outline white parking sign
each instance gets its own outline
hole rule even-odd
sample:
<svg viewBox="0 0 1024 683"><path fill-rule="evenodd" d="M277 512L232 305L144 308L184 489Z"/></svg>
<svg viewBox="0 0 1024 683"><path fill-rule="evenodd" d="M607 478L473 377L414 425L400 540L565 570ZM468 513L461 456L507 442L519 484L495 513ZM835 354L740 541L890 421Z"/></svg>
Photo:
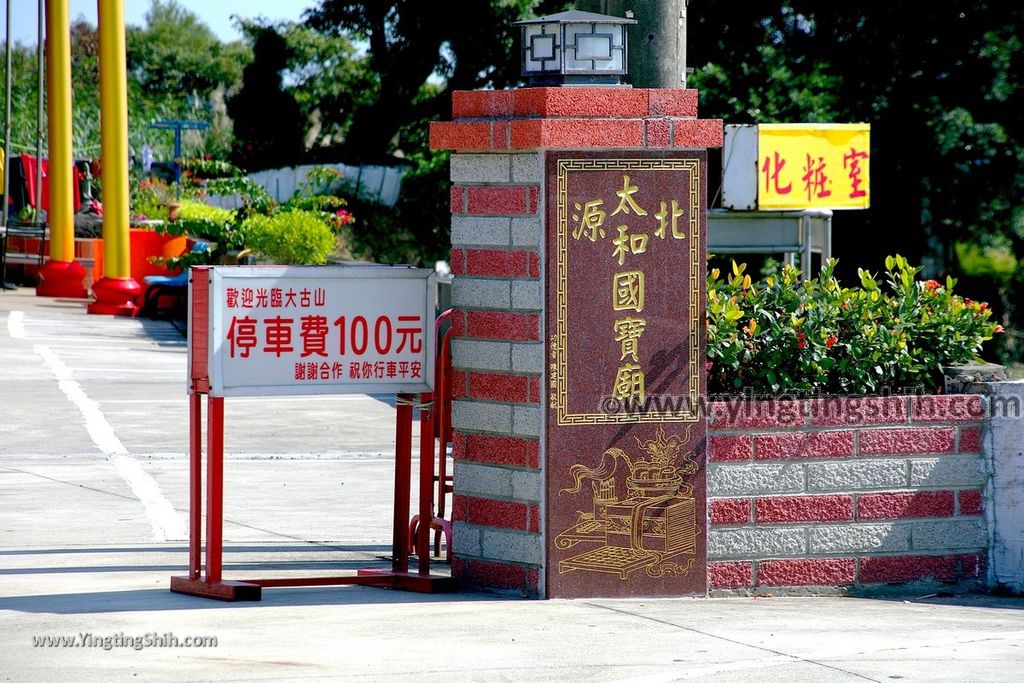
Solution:
<svg viewBox="0 0 1024 683"><path fill-rule="evenodd" d="M356 393L416 393L432 391L434 367L434 273L430 270L396 266L359 265L318 267L238 266L210 268L208 362L211 396L305 395Z"/></svg>

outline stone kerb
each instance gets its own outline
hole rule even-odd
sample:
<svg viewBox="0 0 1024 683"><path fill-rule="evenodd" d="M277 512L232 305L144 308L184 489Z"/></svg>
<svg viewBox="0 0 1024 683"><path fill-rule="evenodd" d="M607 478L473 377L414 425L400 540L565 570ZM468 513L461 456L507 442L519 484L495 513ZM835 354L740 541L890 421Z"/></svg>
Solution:
<svg viewBox="0 0 1024 683"><path fill-rule="evenodd" d="M543 594L544 549L542 531L544 476L540 440L543 429L542 376L545 368L543 318L543 162L546 149L678 149L722 146L722 121L697 119L697 93L693 90L655 90L624 88L527 88L501 91L461 91L453 94L453 121L431 123L431 148L451 151L451 250L453 325L453 411L454 445L453 574L468 585L500 589L536 596Z"/></svg>
<svg viewBox="0 0 1024 683"><path fill-rule="evenodd" d="M836 590L873 590L908 582L981 584L985 579L988 540L982 501L986 476L981 451L986 397L975 395L826 399L801 401L713 404L709 421L709 570L712 591L753 593L790 588L824 592Z"/></svg>

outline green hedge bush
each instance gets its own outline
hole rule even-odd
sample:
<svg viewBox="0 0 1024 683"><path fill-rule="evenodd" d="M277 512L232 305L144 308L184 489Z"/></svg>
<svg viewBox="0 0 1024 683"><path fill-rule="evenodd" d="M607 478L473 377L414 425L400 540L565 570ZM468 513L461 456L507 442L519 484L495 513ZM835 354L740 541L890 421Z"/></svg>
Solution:
<svg viewBox="0 0 1024 683"><path fill-rule="evenodd" d="M254 251L280 264L302 264L319 265L324 263L337 246L337 236L319 213L297 209L286 211L281 211L272 215L252 215L244 221L242 229L246 237L247 245Z"/></svg>
<svg viewBox="0 0 1024 683"><path fill-rule="evenodd" d="M733 263L731 275L723 279L717 269L710 272L707 283L709 392L713 394L747 392L778 395L799 392L851 395L908 391L942 391L942 367L976 360L984 342L1003 329L992 320L989 306L953 294L954 280L948 277L944 283L917 280L918 271L899 255L887 257L881 284L871 273L859 269L860 287L844 288L833 275L836 261L831 259L821 270L820 278L801 281L797 270L788 266L756 283L745 272L745 266Z"/></svg>

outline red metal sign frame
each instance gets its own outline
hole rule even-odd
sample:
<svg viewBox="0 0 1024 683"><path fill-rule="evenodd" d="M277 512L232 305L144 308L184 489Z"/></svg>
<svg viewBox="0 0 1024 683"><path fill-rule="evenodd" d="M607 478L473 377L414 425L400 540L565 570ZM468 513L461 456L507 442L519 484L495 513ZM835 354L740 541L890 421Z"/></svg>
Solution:
<svg viewBox="0 0 1024 683"><path fill-rule="evenodd" d="M413 414L416 395L398 394L396 429L396 454L392 568L388 570L373 568L358 570L356 575L319 577L273 578L232 581L223 579L223 487L224 397L209 396L210 386L207 365L210 267L192 268L190 279L189 347L190 355L189 422L189 476L190 498L188 575L171 577L170 589L174 592L229 601L260 601L263 587L296 586L363 585L428 593L447 592L456 589L452 577L430 574L430 525L419 525L415 542L418 564L416 572L409 572L410 540L409 531ZM419 514L421 519L432 519L434 473L434 423L430 393L421 394L419 493ZM204 549L202 533L203 436L201 416L205 394L208 430L206 436L206 536Z"/></svg>

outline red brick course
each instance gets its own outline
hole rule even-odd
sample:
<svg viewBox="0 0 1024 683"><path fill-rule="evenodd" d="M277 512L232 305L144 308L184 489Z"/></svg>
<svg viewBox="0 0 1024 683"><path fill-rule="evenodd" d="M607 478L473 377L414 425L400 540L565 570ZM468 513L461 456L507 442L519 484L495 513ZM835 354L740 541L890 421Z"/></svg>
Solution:
<svg viewBox="0 0 1024 683"><path fill-rule="evenodd" d="M886 455L910 453L921 454L933 454L954 453L955 427L938 428L867 429L859 432L859 450L862 455Z"/></svg>
<svg viewBox="0 0 1024 683"><path fill-rule="evenodd" d="M977 454L981 452L981 430L977 427L960 427L959 452L963 454Z"/></svg>
<svg viewBox="0 0 1024 683"><path fill-rule="evenodd" d="M470 372L468 376L469 384L468 395L476 399L515 403L523 403L530 401L530 377L519 375L511 375L494 373Z"/></svg>
<svg viewBox="0 0 1024 683"><path fill-rule="evenodd" d="M459 522L468 520L468 497L458 494L453 494L452 498L451 521Z"/></svg>
<svg viewBox="0 0 1024 683"><path fill-rule="evenodd" d="M752 453L752 437L748 435L722 436L709 436L709 460L714 461L725 461L750 460Z"/></svg>
<svg viewBox="0 0 1024 683"><path fill-rule="evenodd" d="M539 340L539 315L531 313L509 313L497 311L468 311L467 316L467 326L464 334L468 337L475 338L517 341L534 341Z"/></svg>
<svg viewBox="0 0 1024 683"><path fill-rule="evenodd" d="M771 434L755 435L754 442L755 460L780 460L852 456L854 449L854 433L850 431L825 431L823 432Z"/></svg>
<svg viewBox="0 0 1024 683"><path fill-rule="evenodd" d="M539 465L539 441L535 439L460 433L455 432L453 458L483 463L537 469Z"/></svg>
<svg viewBox="0 0 1024 683"><path fill-rule="evenodd" d="M429 133L430 145L432 149L443 149L465 151L484 151L492 148L491 127L489 122L442 122L430 122Z"/></svg>
<svg viewBox="0 0 1024 683"><path fill-rule="evenodd" d="M860 494L857 499L857 519L886 519L932 517L948 517L954 515L953 491L919 491L915 492L881 493Z"/></svg>
<svg viewBox="0 0 1024 683"><path fill-rule="evenodd" d="M511 143L511 129L509 121L495 121L491 123L491 145L493 150L509 150Z"/></svg>
<svg viewBox="0 0 1024 683"><path fill-rule="evenodd" d="M709 580L710 588L715 589L746 588L751 587L753 583L753 562L709 562Z"/></svg>
<svg viewBox="0 0 1024 683"><path fill-rule="evenodd" d="M805 401L754 401L750 402L711 403L709 409L711 417L708 427L711 431L740 429L792 429L805 427Z"/></svg>
<svg viewBox="0 0 1024 683"><path fill-rule="evenodd" d="M648 90L628 88L621 89L565 88L557 87L539 87L535 88L522 88L514 91L513 115L519 117L539 116L544 117L574 117L583 118L616 117L628 118L647 116L649 108Z"/></svg>
<svg viewBox="0 0 1024 683"><path fill-rule="evenodd" d="M670 148L721 147L723 140L722 120L697 119L697 91L682 89L626 89L541 87L501 91L458 91L453 94L452 121L431 123L430 142L432 148L467 152L517 149L562 148Z"/></svg>
<svg viewBox="0 0 1024 683"><path fill-rule="evenodd" d="M945 556L900 556L866 557L860 559L860 583L899 583L927 579L946 581L955 580L958 576L958 557L951 555Z"/></svg>
<svg viewBox="0 0 1024 683"><path fill-rule="evenodd" d="M907 422L907 399L903 397L860 397L856 398L816 399L810 401L811 426L844 426L849 425L902 424Z"/></svg>
<svg viewBox="0 0 1024 683"><path fill-rule="evenodd" d="M452 575L462 582L472 585L507 590L517 590L525 592L531 592L528 587L528 568L521 565L473 559L464 559L456 557L452 559ZM532 592L537 592L535 587Z"/></svg>
<svg viewBox="0 0 1024 683"><path fill-rule="evenodd" d="M600 147L613 148L639 148L643 146L644 120L638 119L537 119L515 120L511 121L511 149L559 148L559 149ZM722 130L721 122L717 122L720 135Z"/></svg>
<svg viewBox="0 0 1024 683"><path fill-rule="evenodd" d="M452 247L450 255L450 268L453 275L466 275L465 264L466 258L464 249L456 247Z"/></svg>
<svg viewBox="0 0 1024 683"><path fill-rule="evenodd" d="M984 417L984 403L982 397L978 395L938 395L934 396L919 396L911 398L911 414L913 422L980 422Z"/></svg>
<svg viewBox="0 0 1024 683"><path fill-rule="evenodd" d="M451 394L453 399L457 399L469 397L468 374L464 371L452 368L451 373Z"/></svg>
<svg viewBox="0 0 1024 683"><path fill-rule="evenodd" d="M498 527L521 530L527 530L530 517L530 506L526 503L511 501L502 501L484 498L466 497L467 513L466 522L482 526Z"/></svg>
<svg viewBox="0 0 1024 683"><path fill-rule="evenodd" d="M462 187L453 185L450 189L450 194L451 214L460 214L465 212L465 205L464 188Z"/></svg>
<svg viewBox="0 0 1024 683"><path fill-rule="evenodd" d="M698 92L693 89L625 89L536 87L510 90L472 91L457 91L453 93L452 117L456 119L528 117L533 116L559 117L597 117L620 116L626 117L659 116L697 117Z"/></svg>
<svg viewBox="0 0 1024 683"><path fill-rule="evenodd" d="M539 254L533 251L529 252L529 276L536 278L540 276L539 267L540 269Z"/></svg>
<svg viewBox="0 0 1024 683"><path fill-rule="evenodd" d="M854 583L856 576L856 560L852 558L823 558L815 559L766 560L760 562L758 568L757 584L765 586L835 586Z"/></svg>
<svg viewBox="0 0 1024 683"><path fill-rule="evenodd" d="M755 499L755 520L757 524L808 522L853 521L853 500L851 495L822 495L820 496L799 496L767 497Z"/></svg>
<svg viewBox="0 0 1024 683"><path fill-rule="evenodd" d="M646 121L646 133L645 144L649 147L671 147L671 123L666 119L651 119Z"/></svg>
<svg viewBox="0 0 1024 683"><path fill-rule="evenodd" d="M465 274L472 276L517 277L530 277L529 265L531 252L516 250L484 249L468 249L466 256Z"/></svg>
<svg viewBox="0 0 1024 683"><path fill-rule="evenodd" d="M958 492L959 510L959 515L979 515L983 513L983 504L981 491L973 490L962 490Z"/></svg>
<svg viewBox="0 0 1024 683"><path fill-rule="evenodd" d="M719 499L710 501L711 507L710 519L712 525L731 525L748 524L750 520L751 503L750 499Z"/></svg>
<svg viewBox="0 0 1024 683"><path fill-rule="evenodd" d="M467 190L467 213L478 215L521 215L528 212L527 193L527 188L522 186L469 186Z"/></svg>

